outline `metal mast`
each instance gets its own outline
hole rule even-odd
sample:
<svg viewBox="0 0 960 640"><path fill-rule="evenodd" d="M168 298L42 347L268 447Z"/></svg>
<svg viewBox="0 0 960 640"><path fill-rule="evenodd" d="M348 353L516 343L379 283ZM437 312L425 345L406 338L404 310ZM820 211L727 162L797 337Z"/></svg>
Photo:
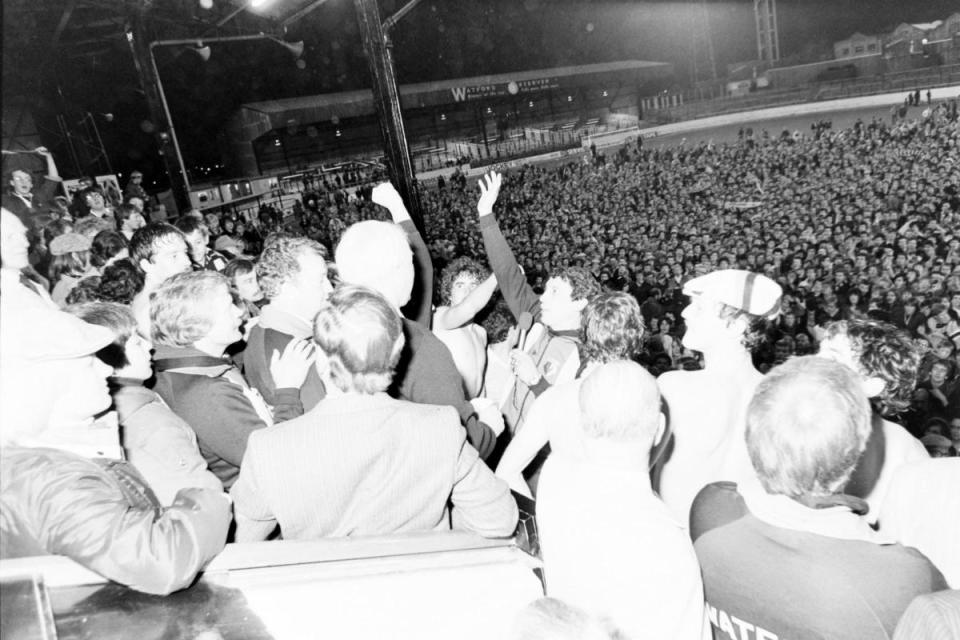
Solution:
<svg viewBox="0 0 960 640"><path fill-rule="evenodd" d="M697 14L693 27L694 34L693 51L693 79L694 83L706 80L717 80L716 63L712 38L707 0L701 0L697 9Z"/></svg>
<svg viewBox="0 0 960 640"><path fill-rule="evenodd" d="M754 0L754 4L757 34L758 60L773 64L780 58L776 11L776 0Z"/></svg>

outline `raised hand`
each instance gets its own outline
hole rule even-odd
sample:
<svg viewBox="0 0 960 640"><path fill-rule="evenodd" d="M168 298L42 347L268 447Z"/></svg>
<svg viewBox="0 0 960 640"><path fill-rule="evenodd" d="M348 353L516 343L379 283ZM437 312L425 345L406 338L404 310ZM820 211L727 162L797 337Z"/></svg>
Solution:
<svg viewBox="0 0 960 640"><path fill-rule="evenodd" d="M399 223L410 218L409 214L401 196L394 186L388 182L384 182L373 188L371 195L372 202L388 209L394 222Z"/></svg>
<svg viewBox="0 0 960 640"><path fill-rule="evenodd" d="M502 175L495 171L491 171L478 182L478 186L480 191L480 196L477 206L478 212L481 217L491 214L493 211L493 207L498 197L502 182Z"/></svg>

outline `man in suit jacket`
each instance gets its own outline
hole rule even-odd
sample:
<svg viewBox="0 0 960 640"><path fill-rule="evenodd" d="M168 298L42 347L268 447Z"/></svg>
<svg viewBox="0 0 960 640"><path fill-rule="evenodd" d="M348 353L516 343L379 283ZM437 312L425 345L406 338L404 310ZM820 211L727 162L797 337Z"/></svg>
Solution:
<svg viewBox="0 0 960 640"><path fill-rule="evenodd" d="M454 528L471 530L488 537L510 536L518 519L517 507L505 483L494 476L467 440L456 410L450 406L416 404L391 398L386 393L404 345L403 327L397 309L380 294L362 287L342 286L330 295L330 305L319 312L314 325L314 338L326 355L329 396L300 418L251 434L238 479L231 492L235 501L236 541L265 540L279 524L284 539L309 539Z"/></svg>

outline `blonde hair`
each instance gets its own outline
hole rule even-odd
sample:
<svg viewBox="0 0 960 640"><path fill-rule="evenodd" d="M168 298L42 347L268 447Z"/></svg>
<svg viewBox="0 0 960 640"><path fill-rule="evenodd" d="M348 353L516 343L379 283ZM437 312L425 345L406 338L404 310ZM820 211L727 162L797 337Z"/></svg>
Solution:
<svg viewBox="0 0 960 640"><path fill-rule="evenodd" d="M177 274L167 279L154 291L150 294L150 314L152 339L155 344L179 347L190 346L209 333L216 319L209 312L208 300L219 286L230 292L230 281L220 273L205 270Z"/></svg>
<svg viewBox="0 0 960 640"><path fill-rule="evenodd" d="M329 296L329 304L318 313L314 326L314 339L329 358L331 378L337 387L345 391L353 390L368 394L384 391L389 387L404 343L401 318L395 308L379 293L363 287L342 285Z"/></svg>

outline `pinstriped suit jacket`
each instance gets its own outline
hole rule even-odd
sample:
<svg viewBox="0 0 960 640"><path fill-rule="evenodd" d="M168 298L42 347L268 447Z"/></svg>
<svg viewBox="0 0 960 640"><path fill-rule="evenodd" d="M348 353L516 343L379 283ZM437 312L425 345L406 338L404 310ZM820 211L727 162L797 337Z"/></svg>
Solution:
<svg viewBox="0 0 960 640"><path fill-rule="evenodd" d="M385 534L450 528L451 513L447 505L452 502L454 525L489 537L510 536L517 522L517 507L505 483L494 476L467 440L456 410L451 407L415 404L381 395L350 394L326 398L304 416L251 433L236 484L232 488L237 524L236 541L263 540L279 523L284 539L304 539Z"/></svg>

